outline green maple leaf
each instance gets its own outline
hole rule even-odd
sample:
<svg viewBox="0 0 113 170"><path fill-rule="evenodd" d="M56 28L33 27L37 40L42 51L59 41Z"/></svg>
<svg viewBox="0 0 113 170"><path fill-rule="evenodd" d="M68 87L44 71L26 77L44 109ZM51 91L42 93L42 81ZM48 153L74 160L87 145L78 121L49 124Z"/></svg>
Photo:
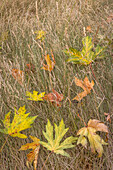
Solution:
<svg viewBox="0 0 113 170"><path fill-rule="evenodd" d="M20 133L20 131L30 128L31 128L31 124L33 123L37 116L28 117L28 116L30 113L25 114L26 110L24 105L23 107L20 107L19 110L16 110L15 108L14 117L11 124L10 120L10 116L11 112L8 112L5 116L4 120L2 120L3 123L5 128L4 129L0 129L0 132L3 133L8 134L13 137L26 138L27 138L27 136L23 134Z"/></svg>
<svg viewBox="0 0 113 170"><path fill-rule="evenodd" d="M38 95L38 91L33 91L33 94L28 91L26 91L26 96L30 97L28 99L28 100L39 101L43 101L42 97L44 97L45 93L46 92L43 92L39 94Z"/></svg>
<svg viewBox="0 0 113 170"><path fill-rule="evenodd" d="M95 52L92 50L94 46L93 41L92 43L92 38L88 36L87 36L83 38L82 41L83 46L82 51L79 51L73 48L69 48L69 50L65 50L64 52L68 55L69 55L69 57L67 61L67 62L71 62L75 64L89 65L92 62L97 58L101 58L105 56L101 55L103 51L103 48L98 45L95 49Z"/></svg>
<svg viewBox="0 0 113 170"><path fill-rule="evenodd" d="M64 135L65 135L69 128L66 128L65 130L65 125L63 121L63 118L57 127L56 123L55 125L54 123L55 127L55 140L53 137L53 127L50 122L49 119L46 126L46 132L43 131L43 133L48 142L48 143L41 141L40 140L40 144L41 144L49 150L57 154L60 154L64 156L70 157L69 154L64 151L64 149L71 148L72 148L76 145L71 144L77 140L77 138L76 138L72 136L71 136L67 138L61 143L60 143Z"/></svg>
<svg viewBox="0 0 113 170"><path fill-rule="evenodd" d="M77 142L77 146L79 144L81 144L85 147L87 148L87 139L88 139L90 144L91 150L94 154L97 150L98 154L98 157L101 157L103 152L103 148L102 145L107 145L107 144L100 136L96 134L96 131L102 131L108 133L108 129L106 125L98 120L94 119L92 120L90 119L88 123L88 126L86 127L81 128L78 132L77 135L80 135Z"/></svg>

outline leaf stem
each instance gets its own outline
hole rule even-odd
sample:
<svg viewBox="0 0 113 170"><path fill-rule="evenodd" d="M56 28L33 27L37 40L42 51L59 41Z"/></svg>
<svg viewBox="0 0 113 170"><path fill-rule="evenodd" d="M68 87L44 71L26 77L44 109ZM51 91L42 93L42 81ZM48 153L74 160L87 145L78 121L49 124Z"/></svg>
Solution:
<svg viewBox="0 0 113 170"><path fill-rule="evenodd" d="M8 139L9 135L6 137L6 139L0 150L1 153Z"/></svg>
<svg viewBox="0 0 113 170"><path fill-rule="evenodd" d="M80 118L81 122L82 120L86 128L87 126L85 122L79 114L76 115Z"/></svg>
<svg viewBox="0 0 113 170"><path fill-rule="evenodd" d="M44 167L48 159L53 152L52 150L47 157L44 163L42 168L40 169L43 170Z"/></svg>

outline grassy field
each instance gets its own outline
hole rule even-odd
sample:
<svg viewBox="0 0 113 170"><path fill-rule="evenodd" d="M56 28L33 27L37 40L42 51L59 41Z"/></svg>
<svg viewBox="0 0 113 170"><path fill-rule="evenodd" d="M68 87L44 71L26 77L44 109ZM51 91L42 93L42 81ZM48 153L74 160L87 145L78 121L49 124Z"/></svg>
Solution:
<svg viewBox="0 0 113 170"><path fill-rule="evenodd" d="M109 137L108 141L109 145L104 146L104 152L101 158L97 158L97 154L92 153L89 146L86 150L80 144L71 149L65 150L70 154L71 158L68 158L60 155L52 154L45 165L44 170L111 170L113 166L113 126L112 122L113 114L113 93L112 89L113 85L113 58L112 54L113 44L111 44L113 37L113 5L111 0L40 0L1 0L0 3L0 82L1 93L0 110L0 120L4 118L5 114L10 111L14 112L14 108L18 108L25 105L28 113L29 111L32 116L38 115L32 127L24 132L27 136L32 135L45 141L42 131L47 123L47 119L51 120L52 125L59 122L63 118L65 124L69 129L64 138L71 136L76 136L77 131L85 125L76 114L79 114L83 120L87 123L89 119L97 119L105 123L109 129ZM68 48L71 47L81 50L82 46L82 38L87 35L88 35L95 39L95 45L99 44L103 47L107 46L104 59L95 61L92 66L96 79L95 79L89 66L74 65L66 62L67 58L68 58L63 51ZM28 142L32 142L30 138L24 139L9 137L0 155L0 170L27 170L26 161L26 154L29 151L18 151L21 146ZM63 93L64 99L61 103L61 107L57 107L47 102L42 102L28 101L26 97L26 91L34 92L33 90L39 91L39 93L43 92L50 93L53 87L58 93ZM74 82L74 76L82 80L87 76L90 81L94 80L95 84L91 93L81 100L81 102L72 101L72 100L82 89L76 86ZM56 64L51 74L47 71L41 69L45 54L50 54L52 49L55 58ZM12 77L12 70L13 68L19 69L25 72L25 78L23 84L21 85ZM37 170L41 169L47 157L50 152L41 147L38 159ZM46 34L43 41L36 39L35 31L43 30ZM30 74L26 73L26 64L30 63L33 64L35 68ZM1 148L6 139L7 135L0 133L0 146ZM111 123L107 122L104 112L111 114ZM91 26L92 32L87 31L87 26ZM105 138L105 133L100 133L104 140ZM2 127L2 122L0 121L0 126ZM33 169L33 165L28 169ZM50 75L52 84L50 82ZM71 105L70 104L69 99L71 100Z"/></svg>

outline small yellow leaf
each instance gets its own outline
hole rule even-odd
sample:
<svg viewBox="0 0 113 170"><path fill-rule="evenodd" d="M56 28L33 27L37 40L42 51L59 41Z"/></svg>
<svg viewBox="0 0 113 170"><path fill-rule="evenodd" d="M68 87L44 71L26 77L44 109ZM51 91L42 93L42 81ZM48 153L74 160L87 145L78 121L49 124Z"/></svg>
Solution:
<svg viewBox="0 0 113 170"><path fill-rule="evenodd" d="M38 91L33 91L33 94L28 91L26 91L26 96L30 97L26 99L28 100L39 101L43 101L43 98L45 94L45 92L43 92L39 94L38 95Z"/></svg>
<svg viewBox="0 0 113 170"><path fill-rule="evenodd" d="M36 39L39 39L43 41L45 38L46 32L45 32L42 30L38 31L35 31L36 37Z"/></svg>

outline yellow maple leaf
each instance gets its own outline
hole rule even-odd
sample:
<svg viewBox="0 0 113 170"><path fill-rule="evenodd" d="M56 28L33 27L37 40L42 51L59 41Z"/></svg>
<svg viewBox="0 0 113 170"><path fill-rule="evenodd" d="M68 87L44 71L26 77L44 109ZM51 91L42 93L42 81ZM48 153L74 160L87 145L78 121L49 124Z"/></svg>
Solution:
<svg viewBox="0 0 113 170"><path fill-rule="evenodd" d="M2 121L4 125L4 129L0 129L0 132L3 133L8 134L13 137L26 138L27 138L27 136L23 134L20 133L21 131L26 129L31 128L31 124L33 123L37 116L33 116L29 117L29 114L31 113L26 113L26 111L25 106L21 107L20 106L19 110L17 110L15 109L13 121L12 119L12 122L10 122L10 118L11 112L8 112L5 116L4 120L2 120Z"/></svg>
<svg viewBox="0 0 113 170"><path fill-rule="evenodd" d="M84 91L78 94L77 95L77 96L72 99L75 100L79 101L84 97L88 95L86 94L89 94L94 85L94 81L92 79L91 84L87 77L85 77L84 81L80 80L79 79L75 77L75 84L83 89Z"/></svg>
<svg viewBox="0 0 113 170"><path fill-rule="evenodd" d="M53 69L55 65L55 59L53 53L51 51L52 59L51 61L49 54L46 55L45 58L47 65L43 63L43 65L42 69L47 70L51 72ZM53 61L52 62L52 60L53 60Z"/></svg>
<svg viewBox="0 0 113 170"><path fill-rule="evenodd" d="M36 39L40 39L42 42L45 38L45 34L47 33L42 30L38 30L40 31L35 31L36 37Z"/></svg>
<svg viewBox="0 0 113 170"><path fill-rule="evenodd" d="M38 91L33 91L33 94L28 91L26 91L26 96L30 97L26 99L28 100L39 101L43 101L43 98L45 94L45 92L43 92L39 94L38 95Z"/></svg>
<svg viewBox="0 0 113 170"><path fill-rule="evenodd" d="M87 141L86 136L88 139L90 144L91 150L94 154L97 150L98 154L98 157L101 157L103 152L103 148L102 145L107 145L107 144L100 136L96 134L96 131L102 131L108 133L108 127L103 123L98 120L94 119L90 119L88 123L88 126L86 127L81 128L77 133L77 135L80 135L77 142L77 146L78 144L82 144L85 147L87 147Z"/></svg>

